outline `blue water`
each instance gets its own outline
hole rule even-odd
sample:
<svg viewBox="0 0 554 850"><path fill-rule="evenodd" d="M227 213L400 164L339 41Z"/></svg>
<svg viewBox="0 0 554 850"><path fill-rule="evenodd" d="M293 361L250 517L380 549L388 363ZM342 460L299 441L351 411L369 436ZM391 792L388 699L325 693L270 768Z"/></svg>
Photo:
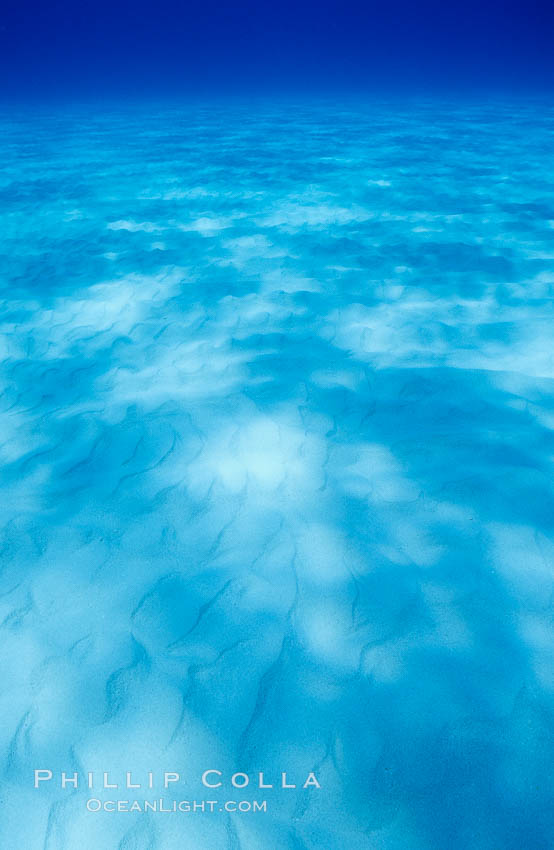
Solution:
<svg viewBox="0 0 554 850"><path fill-rule="evenodd" d="M45 109L1 114L1 207L0 651L2 789L0 847L35 850L544 850L554 846L553 438L554 112L547 102L273 103ZM90 813L87 799L150 799L163 794L168 799L268 800L266 813ZM59 771L102 774L119 777L157 771L152 792L61 789ZM233 790L228 777L238 770L277 784L282 770L299 785L314 770L322 788ZM224 786L216 795L203 789L199 777L208 767L223 771ZM181 772L182 784L160 791L163 770ZM32 788L36 768L53 770L53 780Z"/></svg>

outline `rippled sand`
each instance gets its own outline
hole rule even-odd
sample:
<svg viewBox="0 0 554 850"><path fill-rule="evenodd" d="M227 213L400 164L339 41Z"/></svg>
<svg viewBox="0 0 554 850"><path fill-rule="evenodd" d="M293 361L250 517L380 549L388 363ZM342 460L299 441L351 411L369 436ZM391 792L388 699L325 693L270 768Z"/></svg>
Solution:
<svg viewBox="0 0 554 850"><path fill-rule="evenodd" d="M0 640L2 791L0 846L17 850L544 850L554 845L552 798L554 695L553 591L554 255L554 113L547 103L309 104L83 108L1 115L1 226ZM266 814L87 813L90 790L60 788L59 773L179 771L186 781L164 794L168 799L219 799L203 790L199 776L210 767L224 772L222 799L268 800ZM239 770L256 778L260 770L277 785L282 771L299 784L314 770L322 787L293 790L232 789L226 777ZM33 769L52 769L54 779L33 790ZM161 795L157 774L153 792L117 792L116 799Z"/></svg>

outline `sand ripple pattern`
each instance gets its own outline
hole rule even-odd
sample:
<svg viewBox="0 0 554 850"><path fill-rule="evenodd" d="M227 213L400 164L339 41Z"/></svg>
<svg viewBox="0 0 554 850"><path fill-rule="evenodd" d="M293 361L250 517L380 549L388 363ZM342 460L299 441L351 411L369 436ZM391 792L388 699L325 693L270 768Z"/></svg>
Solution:
<svg viewBox="0 0 554 850"><path fill-rule="evenodd" d="M1 115L0 556L1 847L40 850L544 850L553 846L554 683L553 456L554 116L548 103L418 103L92 107ZM32 770L47 767L55 771L180 770L187 782L173 797L203 799L199 776L206 768L297 778L315 770L323 788L264 792L249 787L238 799L268 799L267 814L88 814L86 789L32 788Z"/></svg>

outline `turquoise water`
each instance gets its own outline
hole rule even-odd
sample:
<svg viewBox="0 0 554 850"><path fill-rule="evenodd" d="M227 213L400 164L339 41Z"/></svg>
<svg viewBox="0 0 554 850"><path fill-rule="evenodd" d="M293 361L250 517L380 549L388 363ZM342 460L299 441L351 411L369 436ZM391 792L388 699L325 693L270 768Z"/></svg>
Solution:
<svg viewBox="0 0 554 850"><path fill-rule="evenodd" d="M552 781L554 749L553 548L554 356L551 327L554 274L554 112L546 102L440 103L420 102L69 108L2 115L1 229L0 638L2 785L1 847L55 850L502 850L553 847ZM87 800L219 800L213 813L88 812ZM154 770L153 790L87 790L83 780L88 772L142 782ZM312 771L322 788L259 790L258 771L277 787L283 770L299 787ZM220 809L224 800L267 800L267 812L233 813ZM199 781L204 769L220 769L224 785L213 795ZM78 788L60 788L60 771L79 774ZM228 781L239 770L253 779L239 792ZM163 791L162 771L180 772L180 781ZM52 770L52 779L32 788L35 769Z"/></svg>

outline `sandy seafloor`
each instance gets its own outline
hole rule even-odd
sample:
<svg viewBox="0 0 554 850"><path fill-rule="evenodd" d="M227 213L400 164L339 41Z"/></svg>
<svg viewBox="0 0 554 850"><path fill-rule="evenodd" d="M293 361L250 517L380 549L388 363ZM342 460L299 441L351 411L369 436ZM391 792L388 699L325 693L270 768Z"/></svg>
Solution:
<svg viewBox="0 0 554 850"><path fill-rule="evenodd" d="M281 103L4 109L1 114L0 679L1 752L0 847L10 850L550 850L554 845L553 437L554 113L547 102ZM267 813L88 813L86 800L159 797L160 771L180 771L184 779L165 799L268 800ZM153 792L61 790L61 771L157 772ZM292 782L315 770L322 789L236 791L227 783L231 772L260 772L275 783L284 769ZM214 798L198 781L205 768L222 769L226 784ZM54 779L33 790L33 769L52 769Z"/></svg>

